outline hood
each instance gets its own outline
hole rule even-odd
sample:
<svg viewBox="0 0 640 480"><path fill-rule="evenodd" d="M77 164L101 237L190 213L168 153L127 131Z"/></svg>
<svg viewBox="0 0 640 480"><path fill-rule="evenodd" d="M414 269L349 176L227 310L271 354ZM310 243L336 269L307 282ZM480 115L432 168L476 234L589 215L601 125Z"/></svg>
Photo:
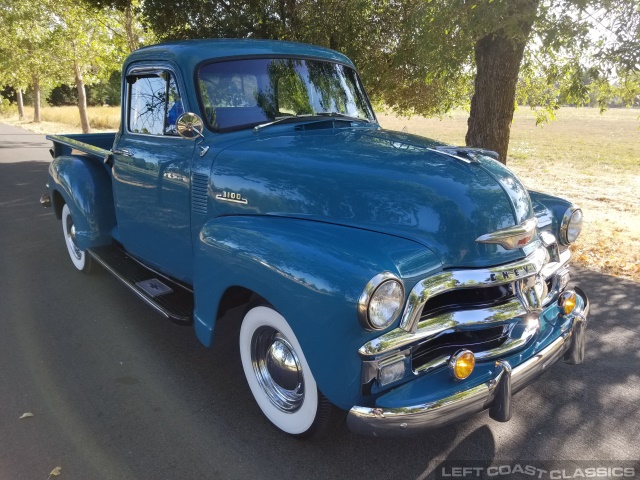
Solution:
<svg viewBox="0 0 640 480"><path fill-rule="evenodd" d="M431 249L447 267L479 267L511 261L524 255L521 249L509 251L497 245L475 243L475 239L482 235L518 224L534 215L527 191L513 174L498 162L488 157L481 156L478 162L468 163L431 149L442 144L417 136L371 128L303 128L299 125L282 133L257 132L250 139L225 148L215 159L212 169L213 202L220 214L245 214L276 215L322 221L380 232L413 240ZM225 195L241 195L241 202L215 199Z"/></svg>

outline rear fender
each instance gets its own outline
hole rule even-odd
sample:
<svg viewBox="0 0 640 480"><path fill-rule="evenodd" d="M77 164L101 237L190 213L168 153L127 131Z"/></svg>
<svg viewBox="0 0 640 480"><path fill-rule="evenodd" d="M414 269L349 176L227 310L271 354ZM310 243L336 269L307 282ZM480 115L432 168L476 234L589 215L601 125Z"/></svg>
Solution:
<svg viewBox="0 0 640 480"><path fill-rule="evenodd" d="M404 281L406 296L418 279L440 267L441 263L431 251L412 241L359 229L303 220L277 217L228 216L216 218L205 225L200 233L200 243L196 253L194 285L195 299L195 322L197 337L207 346L212 344L216 317L221 296L229 287L238 286L251 290L269 301L285 318L295 333L320 389L334 403L342 408L351 408L360 397L361 362L357 351L363 344L382 333L365 330L359 323L357 312L358 300L365 286L377 274L387 270ZM388 330L398 326L398 318Z"/></svg>
<svg viewBox="0 0 640 480"><path fill-rule="evenodd" d="M60 204L61 200L69 206L76 230L76 241L79 249L84 249L111 244L111 231L115 227L116 222L111 179L106 169L99 162L92 158L73 155L64 155L54 159L49 168L49 188L55 211L59 212L63 208Z"/></svg>

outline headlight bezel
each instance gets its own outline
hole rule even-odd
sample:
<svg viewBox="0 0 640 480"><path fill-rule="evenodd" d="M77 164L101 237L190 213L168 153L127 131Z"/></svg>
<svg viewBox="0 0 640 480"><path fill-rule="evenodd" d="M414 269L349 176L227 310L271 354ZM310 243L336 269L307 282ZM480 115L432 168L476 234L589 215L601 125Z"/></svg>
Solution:
<svg viewBox="0 0 640 480"><path fill-rule="evenodd" d="M376 275L368 282L359 298L358 305L358 318L363 328L370 331L379 331L384 330L394 323L400 315L403 309L405 301L405 291L403 282L393 273L386 271ZM374 325L370 318L369 312L371 303L374 298L376 293L381 287L390 282L394 282L400 287L401 299L399 307L396 313L382 326Z"/></svg>
<svg viewBox="0 0 640 480"><path fill-rule="evenodd" d="M573 244L577 239L579 237L582 230L582 224L584 220L584 214L581 208L575 206L571 206L566 210L564 214L561 222L559 236L559 240L561 244L567 246ZM571 226L573 219L576 214L580 214L580 230L572 241L569 237L569 230Z"/></svg>

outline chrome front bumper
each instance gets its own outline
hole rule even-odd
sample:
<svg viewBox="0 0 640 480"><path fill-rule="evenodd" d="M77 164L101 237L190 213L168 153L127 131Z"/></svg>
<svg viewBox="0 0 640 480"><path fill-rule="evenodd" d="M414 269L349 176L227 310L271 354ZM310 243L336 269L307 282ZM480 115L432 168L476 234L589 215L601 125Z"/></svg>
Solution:
<svg viewBox="0 0 640 480"><path fill-rule="evenodd" d="M456 422L488 408L491 417L499 421L508 421L511 416L511 396L526 386L547 370L562 357L567 364L580 364L584 358L587 316L589 312L588 298L579 288L575 288L576 293L583 299L583 308L578 312L572 314L573 318L571 326L550 344L516 367L512 368L507 361L496 360L497 374L489 381L447 397L442 398L425 404L409 405L398 408L354 407L350 410L347 420L348 426L354 433L377 436L389 436L412 435L422 430L439 427Z"/></svg>

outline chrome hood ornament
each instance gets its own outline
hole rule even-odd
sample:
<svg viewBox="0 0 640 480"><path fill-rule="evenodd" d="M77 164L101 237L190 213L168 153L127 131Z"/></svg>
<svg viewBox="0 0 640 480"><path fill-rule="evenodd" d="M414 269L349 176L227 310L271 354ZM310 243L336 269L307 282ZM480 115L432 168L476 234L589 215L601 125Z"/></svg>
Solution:
<svg viewBox="0 0 640 480"><path fill-rule="evenodd" d="M483 235L477 238L475 242L489 244L497 244L508 250L524 247L526 245L531 241L534 235L538 220L534 217L527 220L520 224Z"/></svg>

